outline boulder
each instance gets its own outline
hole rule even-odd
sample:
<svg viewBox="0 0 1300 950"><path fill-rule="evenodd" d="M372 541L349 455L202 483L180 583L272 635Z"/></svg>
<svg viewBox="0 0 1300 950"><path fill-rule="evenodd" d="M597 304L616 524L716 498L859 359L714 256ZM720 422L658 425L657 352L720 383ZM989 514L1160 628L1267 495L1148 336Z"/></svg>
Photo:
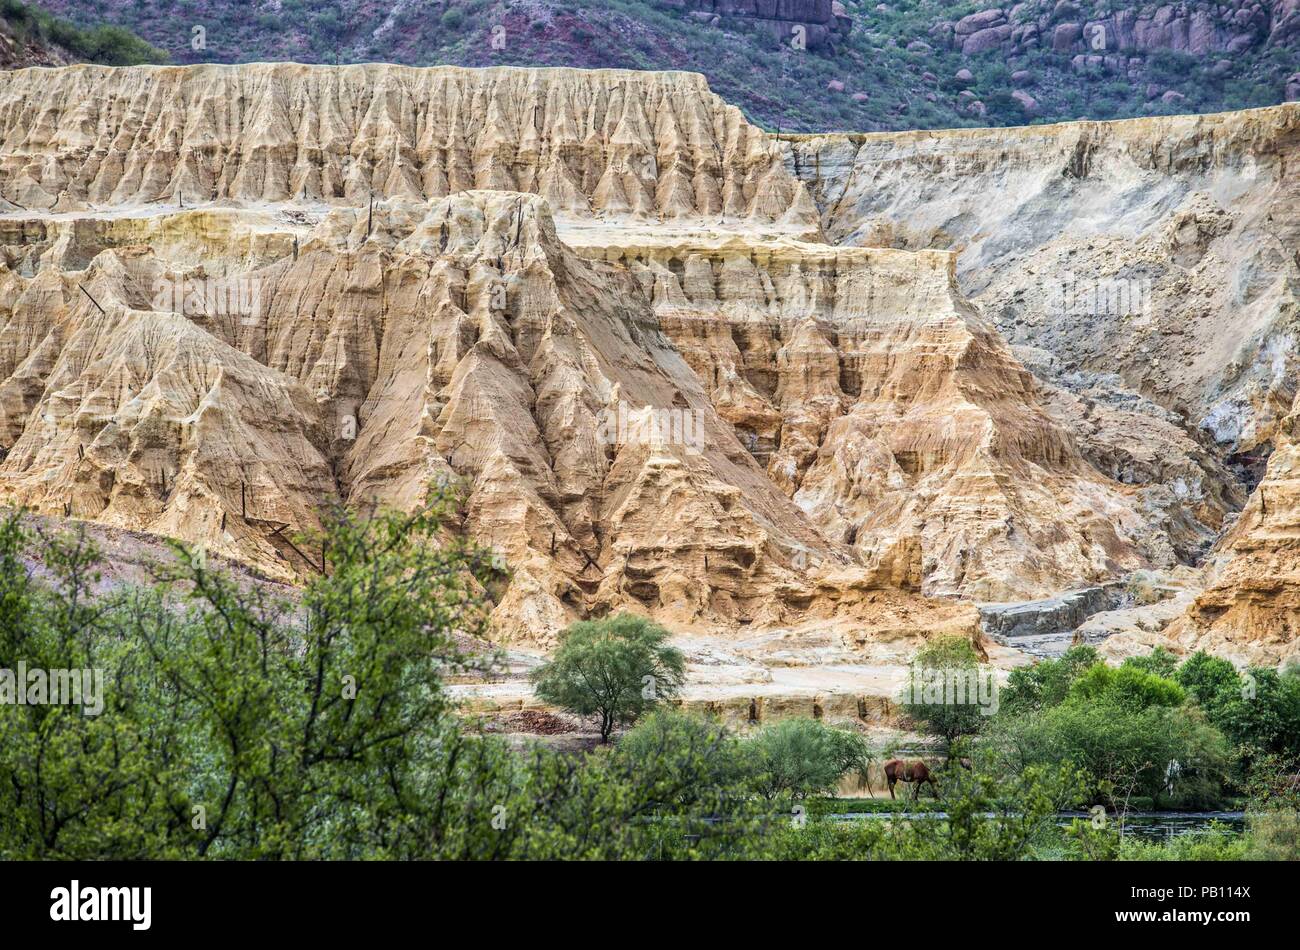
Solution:
<svg viewBox="0 0 1300 950"><path fill-rule="evenodd" d="M1053 32L1052 45L1054 51L1064 52L1073 48L1082 35L1082 26L1076 22L1058 24Z"/></svg>
<svg viewBox="0 0 1300 950"><path fill-rule="evenodd" d="M1003 25L982 30L967 36L962 45L962 55L975 55L997 49L1009 38L1011 30L1009 26Z"/></svg>
<svg viewBox="0 0 1300 950"><path fill-rule="evenodd" d="M960 36L973 35L985 29L1005 23L1006 19L1001 9L994 9L975 13L958 20L954 27L956 34Z"/></svg>
<svg viewBox="0 0 1300 950"><path fill-rule="evenodd" d="M969 84L973 83L975 78L970 69L962 67L954 75L955 80L963 84Z"/></svg>
<svg viewBox="0 0 1300 950"><path fill-rule="evenodd" d="M1036 114L1039 110L1039 105L1037 101L1033 96L1022 90L1016 89L1011 94L1012 98L1018 102L1027 115L1031 115Z"/></svg>

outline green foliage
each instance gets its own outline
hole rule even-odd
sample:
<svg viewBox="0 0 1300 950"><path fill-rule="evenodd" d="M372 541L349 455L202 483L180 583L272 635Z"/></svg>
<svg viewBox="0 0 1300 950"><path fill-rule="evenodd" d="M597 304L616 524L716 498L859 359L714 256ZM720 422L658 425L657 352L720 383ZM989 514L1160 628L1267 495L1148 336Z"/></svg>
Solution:
<svg viewBox="0 0 1300 950"><path fill-rule="evenodd" d="M1123 663L1123 667L1138 669L1166 679L1175 679L1179 664L1176 656L1163 647L1156 647L1151 653L1144 656L1136 656L1127 658Z"/></svg>
<svg viewBox="0 0 1300 950"><path fill-rule="evenodd" d="M1058 659L1044 661L1031 666L1017 668L1010 673L1007 684L1000 693L1000 711L1010 715L1024 714L1057 705L1065 699L1076 679L1086 671L1101 662L1099 654L1091 646L1077 646L1070 649Z"/></svg>
<svg viewBox="0 0 1300 950"><path fill-rule="evenodd" d="M657 708L618 739L617 754L620 759L651 774L657 767L672 772L681 759L697 754L701 779L698 784L681 788L677 796L680 803L694 803L722 793L741 794L741 790L751 784L752 760L747 744L731 734L717 722L673 709ZM666 773L661 780L668 781L674 777Z"/></svg>
<svg viewBox="0 0 1300 950"><path fill-rule="evenodd" d="M363 523L339 511L327 527L332 572L308 585L297 606L273 599L265 589L208 569L204 556L178 543L174 562L158 566L156 586L97 595L96 551L83 534L45 538L42 560L54 582L41 586L11 569L25 539L18 516L11 516L0 536L1 601L18 607L24 621L0 628L0 666L103 669L108 703L102 715L90 716L70 706L5 706L0 712L0 771L10 777L0 794L17 834L0 845L0 852L31 857L229 856L288 858L349 857L414 849L417 840L405 838L413 810L426 807L418 791L441 752L428 738L441 728L449 707L439 684L441 676L470 662L456 649L452 631L483 631L487 613L473 589L494 574L488 554L461 543L433 544L441 504L411 516L387 514Z"/></svg>
<svg viewBox="0 0 1300 950"><path fill-rule="evenodd" d="M1218 823L1213 823L1207 829L1185 833L1163 841L1152 841L1130 836L1125 838L1118 850L1117 858L1127 861L1233 861L1254 859L1254 845L1249 837L1233 833L1231 829Z"/></svg>
<svg viewBox="0 0 1300 950"><path fill-rule="evenodd" d="M1198 651L1188 658L1177 670L1174 677L1203 708L1211 710L1225 690L1240 691L1240 678L1235 668L1229 661Z"/></svg>
<svg viewBox="0 0 1300 950"><path fill-rule="evenodd" d="M630 723L660 700L675 696L684 676L684 661L680 652L666 644L669 632L648 620L626 613L609 618L572 624L562 635L561 644L551 659L531 675L539 698L583 716L597 716L602 740L607 741L615 725Z"/></svg>
<svg viewBox="0 0 1300 950"><path fill-rule="evenodd" d="M1300 813L1293 809L1270 809L1253 812L1248 815L1248 824L1245 859L1267 861L1300 860Z"/></svg>
<svg viewBox="0 0 1300 950"><path fill-rule="evenodd" d="M168 53L151 45L121 26L100 24L88 29L81 29L67 20L55 18L46 12L17 0L0 0L0 17L16 28L16 33L26 41L58 45L79 59L98 64L121 66L168 62Z"/></svg>
<svg viewBox="0 0 1300 950"><path fill-rule="evenodd" d="M986 775L965 773L954 775L944 801L945 817L917 817L909 820L865 819L774 826L764 846L764 856L789 860L1017 860L1030 856L1037 842L1053 835L1056 813L1079 799L1079 777L1070 769L1032 769L1025 772L1016 782L1001 783Z"/></svg>
<svg viewBox="0 0 1300 950"><path fill-rule="evenodd" d="M1212 801L1226 767L1227 750L1221 735L1194 709L1155 705L1140 709L1103 702L1071 700L1029 716L1009 717L999 721L984 751L1002 769L1012 773L1032 765L1071 763L1087 773L1089 800L1104 802L1117 811L1125 811L1132 796L1166 793L1188 800L1203 801L1207 795Z"/></svg>
<svg viewBox="0 0 1300 950"><path fill-rule="evenodd" d="M383 512L363 522L339 511L326 526L330 573L313 581L294 604L278 601L261 586L214 570L198 552L178 545L174 562L156 567L156 585L102 591L93 547L83 534L34 536L17 514L0 522L0 667L88 668L104 670L104 708L92 716L73 706L0 704L0 859L407 859L719 857L734 853L760 833L767 816L740 787L736 740L711 723L666 715L647 720L624 748L583 757L533 746L517 752L501 739L479 735L453 714L441 685L444 676L486 663L460 654L457 637L484 634L487 604L480 592L497 575L490 552L440 538L438 528L451 500L440 498L414 516ZM37 577L26 563L33 547L48 579Z"/></svg>
<svg viewBox="0 0 1300 950"><path fill-rule="evenodd" d="M1090 796L1120 810L1135 796L1147 796L1186 806L1213 806L1222 801L1225 787L1241 785L1256 763L1267 764L1300 751L1300 676L1257 668L1240 673L1228 661L1196 652L1180 664L1170 652L1159 648L1147 656L1127 659L1118 669L1104 666L1091 648L1076 648L1058 659L1013 671L1002 695L1002 711L987 750L1005 764L1069 760L1081 765L1092 777Z"/></svg>
<svg viewBox="0 0 1300 950"><path fill-rule="evenodd" d="M987 721L993 697L992 688L986 692L990 705L981 705L976 683L980 676L991 688L993 671L980 669L979 658L968 640L959 636L937 638L918 651L912 663L908 684L900 700L900 705L907 716L923 725L928 732L944 740L945 746L951 756L954 744L964 737L977 734Z"/></svg>
<svg viewBox="0 0 1300 950"><path fill-rule="evenodd" d="M784 720L761 729L748 743L749 763L754 772L754 786L764 798L773 799L783 795L801 799L813 794L833 792L842 777L848 773L866 774L872 755L861 733L828 726L817 720L797 718Z"/></svg>
<svg viewBox="0 0 1300 950"><path fill-rule="evenodd" d="M1104 665L1092 648L1074 648L1058 659L1013 672L1003 696L1002 711L984 753L1011 771L1033 764L1071 763L1086 772L1089 800L1107 803L1118 812L1126 812L1133 797L1163 794L1186 804L1213 804L1218 800L1228 758L1227 742L1199 707L1188 705L1188 690L1160 673L1170 671L1172 657L1160 653L1113 668Z"/></svg>
<svg viewBox="0 0 1300 950"><path fill-rule="evenodd" d="M1175 678L1205 711L1212 723L1226 734L1229 740L1245 751L1300 754L1300 677L1289 671L1283 673L1255 667L1240 674L1228 661L1198 652L1187 659L1177 671Z"/></svg>
<svg viewBox="0 0 1300 950"><path fill-rule="evenodd" d="M1102 664L1094 665L1082 673L1070 687L1069 700L1099 703L1130 711L1140 711L1155 707L1178 707L1185 701L1186 695L1177 683L1145 670L1137 665L1127 663L1116 669Z"/></svg>

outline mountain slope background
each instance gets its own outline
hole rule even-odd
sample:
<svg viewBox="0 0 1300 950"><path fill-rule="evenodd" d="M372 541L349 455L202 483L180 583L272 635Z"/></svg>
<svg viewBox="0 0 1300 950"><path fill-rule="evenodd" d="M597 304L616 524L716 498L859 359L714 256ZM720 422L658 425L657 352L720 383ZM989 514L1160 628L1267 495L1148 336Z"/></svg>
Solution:
<svg viewBox="0 0 1300 950"><path fill-rule="evenodd" d="M19 0L0 0L0 70L36 66L53 67L78 62L89 62L107 65L129 65L163 62L168 59L167 54L151 46L123 28L102 23L92 28L84 29Z"/></svg>
<svg viewBox="0 0 1300 950"><path fill-rule="evenodd" d="M166 4L145 0L47 0L41 6L84 27L111 23L134 31L181 63L293 60L311 63L391 62L412 65L507 65L682 69L705 73L712 89L767 129L793 131L864 130L1017 125L1084 118L1103 119L1249 108L1300 99L1300 0L1156 3L1037 0L998 7L982 2L811 0L395 0L187 0Z"/></svg>

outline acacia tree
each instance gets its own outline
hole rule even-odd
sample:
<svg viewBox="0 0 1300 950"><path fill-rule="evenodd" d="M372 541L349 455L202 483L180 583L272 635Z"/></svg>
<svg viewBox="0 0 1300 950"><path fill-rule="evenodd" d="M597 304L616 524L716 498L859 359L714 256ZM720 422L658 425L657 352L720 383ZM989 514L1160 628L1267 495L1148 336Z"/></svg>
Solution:
<svg viewBox="0 0 1300 950"><path fill-rule="evenodd" d="M103 710L94 716L70 705L0 706L0 858L354 858L426 853L438 820L424 793L449 747L449 703L440 685L445 673L476 663L457 648L457 635L482 635L488 613L481 591L497 574L490 552L437 534L448 499L439 497L414 515L386 511L362 520L341 509L326 520L329 568L293 597L215 568L197 551L176 543L173 560L155 566L155 584L101 590L94 546L83 532L34 539L18 513L0 522L0 666L103 671ZM33 546L47 578L24 564Z"/></svg>
<svg viewBox="0 0 1300 950"><path fill-rule="evenodd" d="M913 661L908 684L900 700L905 714L923 724L927 731L943 740L946 755L950 760L958 741L981 732L994 701L996 687L990 670L981 668L978 656L968 640L959 636L936 638L918 651ZM988 685L987 695L982 695L976 685Z"/></svg>
<svg viewBox="0 0 1300 950"><path fill-rule="evenodd" d="M532 679L539 699L583 716L597 717L602 742L607 742L616 725L630 723L661 700L676 695L684 676L683 654L666 644L669 634L664 628L646 619L628 614L619 614L610 618L574 623L564 632L561 644L551 660L533 672Z"/></svg>

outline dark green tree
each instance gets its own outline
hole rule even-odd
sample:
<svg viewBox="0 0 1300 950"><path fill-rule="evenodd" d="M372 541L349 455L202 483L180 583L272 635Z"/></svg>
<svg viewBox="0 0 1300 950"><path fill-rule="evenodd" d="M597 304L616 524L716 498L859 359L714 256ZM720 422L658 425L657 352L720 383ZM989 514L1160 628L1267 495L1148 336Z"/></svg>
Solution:
<svg viewBox="0 0 1300 950"><path fill-rule="evenodd" d="M597 717L602 743L607 741L616 725L630 723L661 700L675 696L684 677L684 661L681 652L667 645L668 631L648 620L626 613L608 618L572 624L564 633L554 657L531 674L539 699L583 716Z"/></svg>
<svg viewBox="0 0 1300 950"><path fill-rule="evenodd" d="M937 638L918 651L913 660L907 685L900 700L904 712L929 732L943 740L946 754L950 757L960 739L979 733L996 707L997 697L992 671L980 666L979 657L968 640L959 636Z"/></svg>

